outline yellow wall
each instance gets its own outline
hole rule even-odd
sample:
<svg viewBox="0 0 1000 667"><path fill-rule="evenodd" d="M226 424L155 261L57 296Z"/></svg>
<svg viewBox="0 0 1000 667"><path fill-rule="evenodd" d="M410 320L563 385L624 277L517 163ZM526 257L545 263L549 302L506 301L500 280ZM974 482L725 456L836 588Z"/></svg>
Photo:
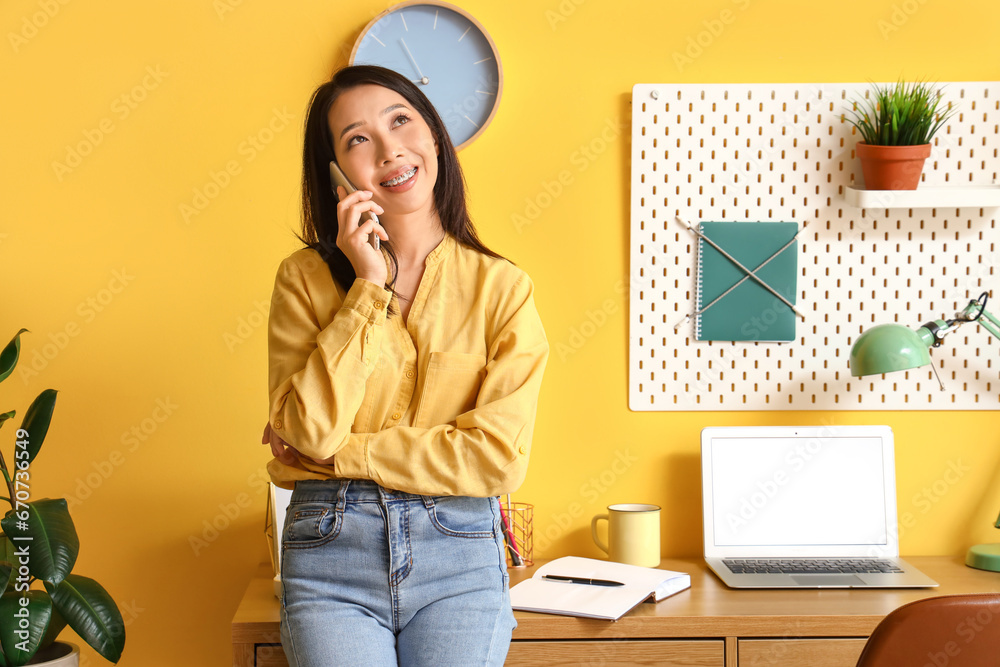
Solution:
<svg viewBox="0 0 1000 667"><path fill-rule="evenodd" d="M3 341L25 325L23 370L0 387L0 409L23 408L44 387L60 389L55 422L31 478L34 497L70 497L83 545L76 571L100 580L117 599L129 624L124 665L220 665L229 661L229 622L251 571L266 557L263 535L265 450L258 443L266 411L265 312L277 263L295 248L301 129L308 94L346 54L360 30L385 1L180 0L157 3L116 0L6 0L0 8L4 44L0 45L0 273ZM537 556L600 555L589 542L589 517L613 501L650 501L664 506L663 553L695 556L701 547L698 432L708 424L888 423L897 433L899 514L910 513L901 548L912 554L958 554L971 543L993 539L992 521L1000 502L1000 437L996 413L906 412L631 413L627 407L627 303L622 285L628 273L629 96L634 82L793 82L891 80L901 76L939 80L993 80L998 76L1000 5L990 0L848 0L836 3L783 0L648 1L630 0L463 0L492 34L503 56L505 87L500 112L484 136L462 154L475 217L486 242L524 267L535 279L538 303L553 347L570 344L572 332L611 299L614 313L580 348L551 358L541 398L532 467L519 499L535 503ZM514 223L565 169L573 179L527 226ZM718 32L693 62L678 65L673 57L712 25ZM583 146L607 146L581 159ZM85 665L103 663L87 648ZM182 205L205 208L185 217ZM11 428L0 442L10 452Z"/></svg>

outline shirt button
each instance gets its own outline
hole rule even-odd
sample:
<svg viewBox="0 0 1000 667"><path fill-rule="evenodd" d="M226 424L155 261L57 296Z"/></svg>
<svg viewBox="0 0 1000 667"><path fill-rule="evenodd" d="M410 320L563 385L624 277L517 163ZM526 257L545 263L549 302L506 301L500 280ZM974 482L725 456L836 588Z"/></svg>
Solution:
<svg viewBox="0 0 1000 667"><path fill-rule="evenodd" d="M383 302L379 301L375 301L373 305L376 310L381 310L384 306Z"/></svg>
<svg viewBox="0 0 1000 667"><path fill-rule="evenodd" d="M406 378L411 379L415 376L414 372L411 370L412 371L407 371L405 374Z"/></svg>
<svg viewBox="0 0 1000 667"><path fill-rule="evenodd" d="M520 454L523 455L527 453L527 447L523 446L521 446L518 451L519 451Z"/></svg>
<svg viewBox="0 0 1000 667"><path fill-rule="evenodd" d="M401 414L399 413L394 413L391 418L393 419L391 420L398 420L401 418Z"/></svg>
<svg viewBox="0 0 1000 667"><path fill-rule="evenodd" d="M273 425L274 429L281 429L283 425L281 421L282 420L275 420Z"/></svg>

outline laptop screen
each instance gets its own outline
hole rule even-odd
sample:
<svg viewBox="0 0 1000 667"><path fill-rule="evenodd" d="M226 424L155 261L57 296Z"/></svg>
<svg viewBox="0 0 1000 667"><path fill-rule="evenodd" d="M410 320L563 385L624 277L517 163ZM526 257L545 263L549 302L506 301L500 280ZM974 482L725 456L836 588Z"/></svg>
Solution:
<svg viewBox="0 0 1000 667"><path fill-rule="evenodd" d="M895 527L894 476L891 453L891 430L888 435L888 461L882 433L842 427L822 429L760 427L711 429L710 442L702 444L711 450L705 462L704 481L710 488L711 498L706 498L706 512L711 512L711 521L706 521L706 542L733 554L745 549L749 556L774 550L840 551L837 547L886 547L890 543L890 526Z"/></svg>

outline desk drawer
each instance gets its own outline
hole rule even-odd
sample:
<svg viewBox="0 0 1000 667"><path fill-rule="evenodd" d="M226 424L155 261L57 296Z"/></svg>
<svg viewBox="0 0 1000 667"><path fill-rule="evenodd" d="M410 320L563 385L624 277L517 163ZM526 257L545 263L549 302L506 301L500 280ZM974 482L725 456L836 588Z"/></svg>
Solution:
<svg viewBox="0 0 1000 667"><path fill-rule="evenodd" d="M812 667L854 667L866 643L866 638L846 639L741 639L738 643L738 667L773 667L783 665L808 665Z"/></svg>
<svg viewBox="0 0 1000 667"><path fill-rule="evenodd" d="M570 641L512 641L505 667L579 667L583 665L595 665L619 667L632 666L679 667L724 667L724 643L721 639L696 641L682 640L635 640L601 641L582 640Z"/></svg>
<svg viewBox="0 0 1000 667"><path fill-rule="evenodd" d="M619 641L512 641L505 667L577 667L590 664L615 667L642 665L662 667L722 667L724 663L723 641L641 640L623 640ZM289 667L281 645L258 644L255 648L256 667Z"/></svg>
<svg viewBox="0 0 1000 667"><path fill-rule="evenodd" d="M255 667L289 667L283 648L280 644L257 644L255 647L255 654L256 662L254 663Z"/></svg>

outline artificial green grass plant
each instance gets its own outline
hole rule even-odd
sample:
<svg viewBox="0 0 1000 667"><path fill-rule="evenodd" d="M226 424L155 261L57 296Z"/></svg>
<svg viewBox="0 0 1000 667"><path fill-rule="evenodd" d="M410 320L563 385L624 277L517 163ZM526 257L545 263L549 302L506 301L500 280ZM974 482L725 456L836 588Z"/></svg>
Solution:
<svg viewBox="0 0 1000 667"><path fill-rule="evenodd" d="M867 98L854 101L851 111L855 118L844 118L858 129L866 144L885 146L911 146L928 144L935 134L957 110L949 104L943 108L940 93L927 83L922 82L906 83L899 81L895 84L882 85L873 84L872 94Z"/></svg>

